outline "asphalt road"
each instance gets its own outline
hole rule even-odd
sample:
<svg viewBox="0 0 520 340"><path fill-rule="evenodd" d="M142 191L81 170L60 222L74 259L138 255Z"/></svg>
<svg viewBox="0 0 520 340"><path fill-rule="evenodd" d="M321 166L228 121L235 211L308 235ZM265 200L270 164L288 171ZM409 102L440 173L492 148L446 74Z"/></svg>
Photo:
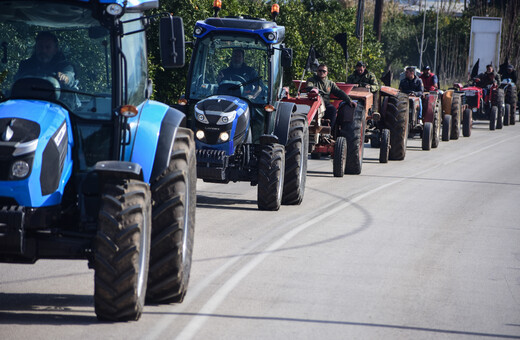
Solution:
<svg viewBox="0 0 520 340"><path fill-rule="evenodd" d="M183 304L147 306L140 321L125 323L99 323L95 317L93 306L93 271L87 269L86 261L40 261L33 265L0 265L0 339L375 339L520 339L520 124L489 132L487 122L476 122L471 137L443 143L431 151L421 151L419 139L409 140L406 160L379 165L377 149L366 148L362 175L333 178L331 159L310 160L305 197L301 206L284 206L277 212L258 211L256 207L256 188L244 183L222 185L199 182L194 256L189 291Z"/></svg>

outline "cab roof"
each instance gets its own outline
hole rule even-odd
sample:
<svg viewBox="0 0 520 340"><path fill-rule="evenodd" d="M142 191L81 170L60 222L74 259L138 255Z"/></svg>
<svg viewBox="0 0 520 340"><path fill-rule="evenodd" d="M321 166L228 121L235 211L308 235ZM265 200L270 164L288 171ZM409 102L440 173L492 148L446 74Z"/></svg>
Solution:
<svg viewBox="0 0 520 340"><path fill-rule="evenodd" d="M208 18L203 21L197 21L195 26L194 35L195 38L201 38L211 32L214 32L214 34L231 32L237 32L247 34L252 34L260 36L266 43L271 44L281 43L284 39L285 35L285 26L277 26L276 22L255 18L238 16L240 17L214 17ZM200 30L196 30L198 26Z"/></svg>

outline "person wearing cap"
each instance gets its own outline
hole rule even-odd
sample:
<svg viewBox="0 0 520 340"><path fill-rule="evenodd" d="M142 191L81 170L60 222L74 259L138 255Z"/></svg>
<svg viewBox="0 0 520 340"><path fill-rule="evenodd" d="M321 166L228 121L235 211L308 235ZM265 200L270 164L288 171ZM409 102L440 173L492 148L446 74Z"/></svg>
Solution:
<svg viewBox="0 0 520 340"><path fill-rule="evenodd" d="M356 84L361 87L369 88L372 93L375 93L380 90L380 86L374 74L366 69L366 64L362 61L358 61L355 67L355 71L347 78L347 83L352 84Z"/></svg>
<svg viewBox="0 0 520 340"><path fill-rule="evenodd" d="M336 119L337 111L336 107L330 102L330 95L332 94L352 107L356 107L356 102L352 101L350 97L332 81L328 77L328 67L324 64L319 64L316 75L315 75L307 80L307 86L306 88L307 92L312 92L321 95L325 105L326 110L323 118L330 120L330 126L334 127Z"/></svg>
<svg viewBox="0 0 520 340"><path fill-rule="evenodd" d="M438 78L434 73L432 73L429 66L423 66L422 71L422 73L420 77L423 83L424 90L427 91L435 91L439 89Z"/></svg>
<svg viewBox="0 0 520 340"><path fill-rule="evenodd" d="M516 84L517 84L517 73L513 66L514 65L509 64L505 69L505 71L501 73L500 74L501 78L504 79L511 79L512 82Z"/></svg>

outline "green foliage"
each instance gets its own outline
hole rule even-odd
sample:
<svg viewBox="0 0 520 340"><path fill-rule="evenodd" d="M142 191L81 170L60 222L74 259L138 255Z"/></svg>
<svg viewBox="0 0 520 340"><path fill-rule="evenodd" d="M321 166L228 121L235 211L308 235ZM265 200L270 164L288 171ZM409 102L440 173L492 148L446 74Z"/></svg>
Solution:
<svg viewBox="0 0 520 340"><path fill-rule="evenodd" d="M301 79L309 48L312 44L322 56L318 61L328 63L330 78L336 81L342 81L346 80L345 69L345 62L341 46L335 42L333 38L336 34L344 32L348 33L348 49L350 57L348 64L349 73L353 72L355 63L362 58L368 64L368 68L379 77L384 67L384 62L381 44L374 39L371 27L366 25L362 56L359 40L353 36L355 25L355 8L343 8L337 1L323 0L288 0L280 3L280 14L276 22L287 30L284 42L286 46L293 49L293 67L284 73L284 85L289 86L293 79ZM160 64L157 27L153 27L149 35L149 63L151 74L154 84L154 98L172 105L184 92L188 70L188 65L182 68L174 70L165 70ZM184 22L186 41L193 41L192 30L197 20L203 20L213 15L212 0L167 0L161 2L161 7L159 11L167 11L183 18ZM251 0L247 1L231 0L223 0L219 17L245 15L270 20L270 8L272 1L266 0ZM187 65L191 57L192 48L188 48L186 57ZM306 77L311 75L307 72Z"/></svg>

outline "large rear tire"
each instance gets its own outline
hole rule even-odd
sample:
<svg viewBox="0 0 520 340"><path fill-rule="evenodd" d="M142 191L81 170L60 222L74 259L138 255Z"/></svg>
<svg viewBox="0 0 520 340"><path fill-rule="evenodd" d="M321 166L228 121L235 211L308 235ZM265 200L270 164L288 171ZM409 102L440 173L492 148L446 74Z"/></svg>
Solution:
<svg viewBox="0 0 520 340"><path fill-rule="evenodd" d="M282 204L289 205L298 205L302 202L304 195L306 180L308 153L309 138L307 118L305 114L298 114L292 113L289 134L289 140L285 148L285 171Z"/></svg>
<svg viewBox="0 0 520 340"><path fill-rule="evenodd" d="M442 128L442 141L449 141L452 128L452 116L447 114L446 114L443 119Z"/></svg>
<svg viewBox="0 0 520 340"><path fill-rule="evenodd" d="M152 236L150 266L148 280L147 301L157 303L182 302L187 291L191 268L195 222L196 194L196 167L195 144L193 138L193 134L189 129L179 128L174 143L174 147L169 166L160 176L153 181L151 186L153 203L152 214Z"/></svg>
<svg viewBox="0 0 520 340"><path fill-rule="evenodd" d="M459 138L460 134L461 120L462 122L461 115L462 117L461 102L461 98L460 94L456 94L454 93L453 95L451 109L451 114L452 118L451 127L450 139L455 140Z"/></svg>
<svg viewBox="0 0 520 340"><path fill-rule="evenodd" d="M282 201L285 165L285 149L283 145L277 144L270 144L266 145L262 145L259 156L257 195L257 205L260 210L266 210L275 211L279 210Z"/></svg>
<svg viewBox="0 0 520 340"><path fill-rule="evenodd" d="M389 158L390 144L390 130L386 129L382 129L381 133L380 148L379 162L382 163L387 163Z"/></svg>
<svg viewBox="0 0 520 340"><path fill-rule="evenodd" d="M433 124L430 122L425 122L424 125L422 136L422 150L426 150L427 151L431 150L433 137Z"/></svg>
<svg viewBox="0 0 520 340"><path fill-rule="evenodd" d="M334 177L343 177L345 172L345 167L347 155L347 141L345 137L339 136L334 145L333 168L333 173Z"/></svg>
<svg viewBox="0 0 520 340"><path fill-rule="evenodd" d="M385 125L390 131L390 145L389 160L404 160L406 154L406 150L408 135L409 105L408 94L400 93L396 96L390 96L388 102L386 111L384 114Z"/></svg>
<svg viewBox="0 0 520 340"><path fill-rule="evenodd" d="M362 105L358 105L355 110L353 119L351 122L343 123L346 125L341 130L340 134L346 138L347 142L347 150L345 170L345 174L360 174L362 170L364 147L365 128L366 120L364 116L364 108Z"/></svg>
<svg viewBox="0 0 520 340"><path fill-rule="evenodd" d="M139 180L119 179L106 182L103 186L101 194L101 204L98 216L98 228L94 243L94 263L95 275L94 302L97 318L101 320L120 321L139 320L144 306L147 284L149 262L151 231L151 197L149 185Z"/></svg>
<svg viewBox="0 0 520 340"><path fill-rule="evenodd" d="M468 108L464 110L463 115L463 119L462 123L463 127L463 136L466 137L470 137L471 135L472 116L472 112L471 109Z"/></svg>

